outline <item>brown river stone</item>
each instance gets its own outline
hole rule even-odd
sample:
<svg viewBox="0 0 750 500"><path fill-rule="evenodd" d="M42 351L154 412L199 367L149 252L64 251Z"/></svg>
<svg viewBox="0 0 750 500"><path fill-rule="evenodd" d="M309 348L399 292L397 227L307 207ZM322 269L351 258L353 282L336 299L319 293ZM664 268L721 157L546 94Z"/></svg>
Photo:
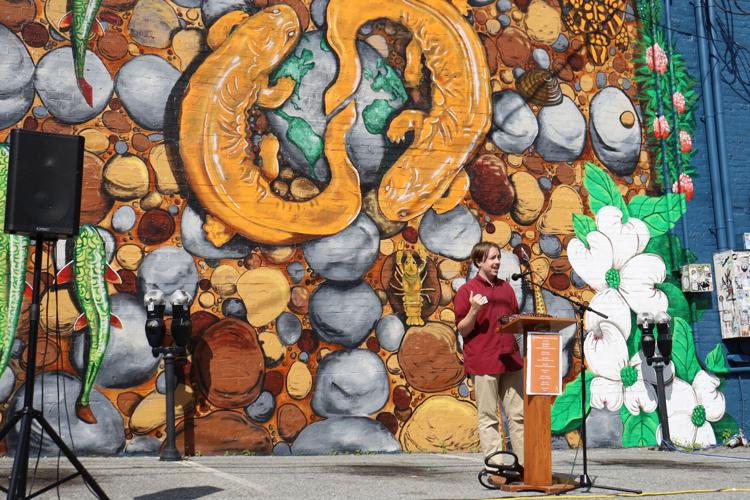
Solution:
<svg viewBox="0 0 750 500"><path fill-rule="evenodd" d="M226 318L209 327L197 343L193 357L193 378L197 381L198 387L213 405L222 408L237 408L248 405L257 399L263 387L264 365L263 353L254 328L239 319Z"/></svg>

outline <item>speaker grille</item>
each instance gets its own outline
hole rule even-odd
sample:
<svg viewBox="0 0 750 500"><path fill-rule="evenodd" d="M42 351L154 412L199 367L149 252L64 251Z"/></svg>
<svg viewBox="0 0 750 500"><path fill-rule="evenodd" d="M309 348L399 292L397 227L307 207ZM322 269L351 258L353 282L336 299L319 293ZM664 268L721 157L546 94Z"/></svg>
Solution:
<svg viewBox="0 0 750 500"><path fill-rule="evenodd" d="M8 178L5 231L9 233L18 233L52 238L73 236L78 233L80 216L80 206L84 140L82 136L45 133L16 129L10 133L10 158Z"/></svg>

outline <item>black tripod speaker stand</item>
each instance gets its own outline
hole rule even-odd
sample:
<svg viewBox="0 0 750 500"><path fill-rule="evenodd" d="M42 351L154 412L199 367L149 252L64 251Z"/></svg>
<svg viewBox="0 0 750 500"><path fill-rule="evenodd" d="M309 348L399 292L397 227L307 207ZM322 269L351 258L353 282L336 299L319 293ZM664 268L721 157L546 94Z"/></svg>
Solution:
<svg viewBox="0 0 750 500"><path fill-rule="evenodd" d="M579 477L576 489L581 488L585 488L588 490L593 487L603 489L638 494L643 491L595 484L588 473L587 441L586 426L586 377L585 373L584 334L584 312L589 311L607 320L607 316L600 312L593 309L587 305L563 295L542 285L540 285L528 278L521 276L522 281L530 288L535 286L545 290L552 294L565 300L574 306L576 311L576 316L579 327L579 342L581 366L580 376L581 388L581 408L582 412L581 427L581 438L583 454L583 472Z"/></svg>
<svg viewBox="0 0 750 500"><path fill-rule="evenodd" d="M41 259L45 241L54 241L61 237L71 237L79 233L84 147L84 136L56 134L14 128L10 133L10 151L8 164L7 194L4 215L4 231L10 234L24 234L35 240L33 288L29 326L28 349L23 407L8 420L0 433L0 440L20 421L14 463L8 489L0 487L10 499L34 497L80 475L99 498L106 499L106 495L78 460L71 450L44 417L41 411L34 408L34 390L40 305ZM34 420L46 432L78 471L28 496L26 490L31 430Z"/></svg>
<svg viewBox="0 0 750 500"><path fill-rule="evenodd" d="M33 404L40 302L41 263L44 240L44 235L36 235L32 302L30 309L30 315L28 345L28 356L26 362L26 380L24 394L23 408L16 412L0 432L0 440L4 439L7 434L19 421L21 422L10 483L7 489L0 485L0 490L6 492L8 499L23 499L35 497L58 486L80 475L86 483L100 499L109 499L105 493L50 424L46 420L41 411L34 408ZM77 471L43 488L32 494L26 495L26 490L31 431L32 421L36 421L55 443Z"/></svg>

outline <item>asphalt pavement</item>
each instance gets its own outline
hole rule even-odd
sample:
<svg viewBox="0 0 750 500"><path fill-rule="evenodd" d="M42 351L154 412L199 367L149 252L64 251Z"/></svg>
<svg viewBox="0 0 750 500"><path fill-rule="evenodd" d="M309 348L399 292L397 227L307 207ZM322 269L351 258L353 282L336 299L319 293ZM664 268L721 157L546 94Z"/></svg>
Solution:
<svg viewBox="0 0 750 500"><path fill-rule="evenodd" d="M241 456L195 457L177 462L160 462L158 457L120 457L80 458L85 467L111 499L159 500L176 499L184 500L203 499L209 500L254 498L269 499L467 499L531 497L539 493L511 494L482 488L476 477L483 464L480 455L452 453L440 454L403 453L381 454L309 456ZM644 498L719 499L750 499L750 448L717 448L699 453L671 452L643 449L594 449L588 451L587 471L594 483L594 488L575 490L564 495L569 498L615 498L625 494L601 486L642 490ZM57 458L32 459L29 463L29 485L33 481L32 492L76 471L63 457L58 463ZM553 454L553 471L576 478L583 472L581 450L555 450ZM35 498L96 499L79 476ZM14 459L0 457L0 485L7 486Z"/></svg>

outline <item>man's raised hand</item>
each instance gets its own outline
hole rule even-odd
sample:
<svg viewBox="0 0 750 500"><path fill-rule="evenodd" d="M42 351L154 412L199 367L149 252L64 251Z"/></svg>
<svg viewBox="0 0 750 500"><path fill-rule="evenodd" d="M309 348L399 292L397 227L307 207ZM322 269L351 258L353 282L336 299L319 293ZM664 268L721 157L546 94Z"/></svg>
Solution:
<svg viewBox="0 0 750 500"><path fill-rule="evenodd" d="M471 290L469 300L471 309L477 311L484 305L488 302L487 297L480 294L474 294Z"/></svg>

